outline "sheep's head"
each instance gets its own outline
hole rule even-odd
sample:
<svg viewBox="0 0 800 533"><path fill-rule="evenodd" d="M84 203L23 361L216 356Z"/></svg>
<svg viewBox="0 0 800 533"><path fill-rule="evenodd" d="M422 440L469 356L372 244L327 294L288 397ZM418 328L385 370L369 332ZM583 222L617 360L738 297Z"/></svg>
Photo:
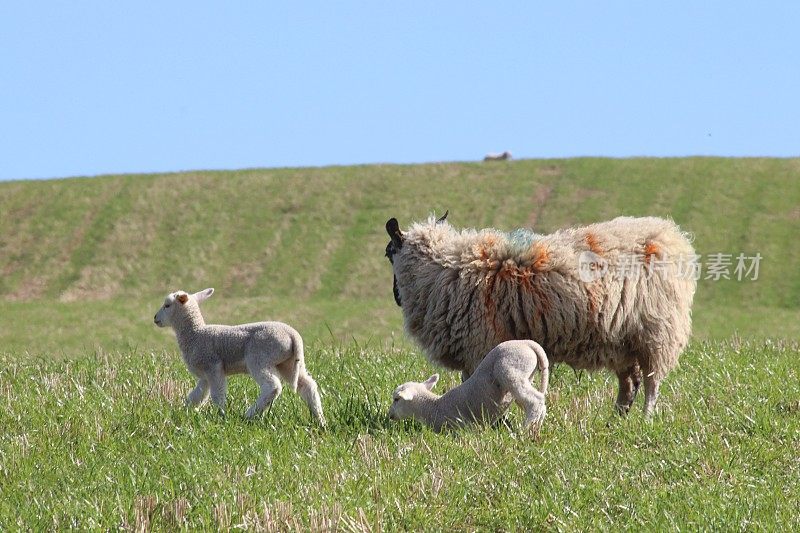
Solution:
<svg viewBox="0 0 800 533"><path fill-rule="evenodd" d="M166 297L163 304L154 317L154 321L157 326L162 327L173 326L175 317L186 313L187 308L195 306L210 297L214 291L212 287L191 295L184 291L177 291L170 294Z"/></svg>
<svg viewBox="0 0 800 533"><path fill-rule="evenodd" d="M399 227L399 224L396 218L391 218L386 223L386 231L390 237L390 241L387 245L385 251L385 255L389 260L392 265L394 265L394 257L401 251L405 237ZM398 306L402 305L400 294L398 287L396 275L393 275L393 292L395 301ZM437 224L445 221L449 213L449 209L445 214L436 221Z"/></svg>
<svg viewBox="0 0 800 533"><path fill-rule="evenodd" d="M435 396L430 393L439 379L439 374L434 374L424 382L408 382L397 387L393 393L393 400L388 413L388 417L392 420L401 420L414 417L416 412L415 405L422 398L426 398L430 399Z"/></svg>
<svg viewBox="0 0 800 533"><path fill-rule="evenodd" d="M390 237L390 242L386 245L385 255L393 266L394 264L394 256L401 250L403 243L403 234L399 228L398 222L396 218L390 218L386 224L386 230ZM398 306L401 306L401 301L397 283L396 275L393 275L393 290L394 298Z"/></svg>

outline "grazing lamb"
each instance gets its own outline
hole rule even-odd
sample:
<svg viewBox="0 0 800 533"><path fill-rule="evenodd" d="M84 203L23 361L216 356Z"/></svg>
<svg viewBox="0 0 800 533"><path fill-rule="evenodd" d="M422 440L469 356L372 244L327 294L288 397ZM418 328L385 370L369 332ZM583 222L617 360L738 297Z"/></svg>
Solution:
<svg viewBox="0 0 800 533"><path fill-rule="evenodd" d="M260 322L234 326L220 325L206 325L198 305L214 293L213 287L194 294L179 291L169 294L154 318L154 323L160 327L171 326L174 330L185 362L189 370L197 379L197 384L187 397L186 404L194 407L204 402L210 392L212 401L224 414L228 374L249 373L260 387L260 394L256 401L245 413L248 418L255 418L280 395L282 389L281 378L307 403L313 417L323 426L325 422L317 385L305 368L302 338L296 330L282 322Z"/></svg>
<svg viewBox="0 0 800 533"><path fill-rule="evenodd" d="M497 161L510 160L512 156L511 152L505 151L501 153L490 153L485 156L483 160L486 161Z"/></svg>
<svg viewBox="0 0 800 533"><path fill-rule="evenodd" d="M409 382L398 387L393 394L393 401L388 414L394 420L413 418L430 426L437 432L445 428L456 428L477 423L492 424L507 411L513 398L525 412L525 428L539 424L546 414L545 397L547 392L549 373L547 356L540 345L530 340L515 340L502 343L491 350L483 359L470 377L459 386L440 396L430 391L440 378L436 373L423 383ZM530 381L538 366L541 378L538 392L532 385Z"/></svg>
<svg viewBox="0 0 800 533"><path fill-rule="evenodd" d="M444 219L415 223L403 233L394 217L385 224L391 240L385 252L393 266L395 301L402 307L406 332L419 343L432 363L463 372L465 378L473 373L488 349L508 339L535 339L542 344L552 362L564 362L577 369L609 369L617 374L620 386L615 408L623 415L629 411L644 374L646 416L653 414L660 383L675 365L691 334L691 306L696 286L695 276L685 274L694 267L694 251L689 239L672 221L651 217L641 218L625 217L542 236L525 229L507 233L492 229L458 231Z"/></svg>

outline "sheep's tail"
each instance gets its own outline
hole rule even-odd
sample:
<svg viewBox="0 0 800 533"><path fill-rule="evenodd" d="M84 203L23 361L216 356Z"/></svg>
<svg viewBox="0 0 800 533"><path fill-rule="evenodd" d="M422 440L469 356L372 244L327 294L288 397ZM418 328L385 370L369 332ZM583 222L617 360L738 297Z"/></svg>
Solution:
<svg viewBox="0 0 800 533"><path fill-rule="evenodd" d="M304 347L302 337L295 331L292 335L292 354L293 360L292 371L290 375L290 379L288 384L295 393L298 388L298 383L300 375L304 370Z"/></svg>
<svg viewBox="0 0 800 533"><path fill-rule="evenodd" d="M530 341L528 346L533 350L537 357L537 366L540 373L540 380L539 391L546 396L549 384L549 360L543 348L539 344L534 341Z"/></svg>

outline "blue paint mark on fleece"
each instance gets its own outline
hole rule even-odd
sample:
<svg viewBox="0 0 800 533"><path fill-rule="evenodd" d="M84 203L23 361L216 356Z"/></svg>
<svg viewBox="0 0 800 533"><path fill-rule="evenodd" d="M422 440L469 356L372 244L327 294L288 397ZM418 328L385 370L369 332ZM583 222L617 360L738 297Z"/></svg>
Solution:
<svg viewBox="0 0 800 533"><path fill-rule="evenodd" d="M523 228L519 228L507 233L507 238L514 249L521 250L528 249L535 241L539 240L542 236L529 229Z"/></svg>

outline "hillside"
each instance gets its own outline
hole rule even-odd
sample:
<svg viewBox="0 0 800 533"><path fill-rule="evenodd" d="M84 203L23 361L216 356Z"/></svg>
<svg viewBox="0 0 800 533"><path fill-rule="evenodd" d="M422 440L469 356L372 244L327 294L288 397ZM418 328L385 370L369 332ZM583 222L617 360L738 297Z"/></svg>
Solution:
<svg viewBox="0 0 800 533"><path fill-rule="evenodd" d="M403 225L448 208L454 226L513 228L525 226L544 233L567 225L593 222L624 214L668 216L695 235L695 247L705 263L708 253L733 253L732 278L737 254L762 255L758 280L701 280L694 311L696 338L726 338L733 334L800 338L800 250L795 243L800 224L800 159L726 159L712 158L612 160L587 158L563 160L524 160L498 164L462 163L198 172L0 183L0 350L74 353L81 350L171 346L172 339L152 326L152 317L164 294L179 287L194 291L212 285L218 291L205 307L210 322L280 319L295 323L309 339L325 337L373 339L386 343L402 337L401 316L391 297L391 273L383 252L387 240L383 227L388 218L395 215Z"/></svg>

